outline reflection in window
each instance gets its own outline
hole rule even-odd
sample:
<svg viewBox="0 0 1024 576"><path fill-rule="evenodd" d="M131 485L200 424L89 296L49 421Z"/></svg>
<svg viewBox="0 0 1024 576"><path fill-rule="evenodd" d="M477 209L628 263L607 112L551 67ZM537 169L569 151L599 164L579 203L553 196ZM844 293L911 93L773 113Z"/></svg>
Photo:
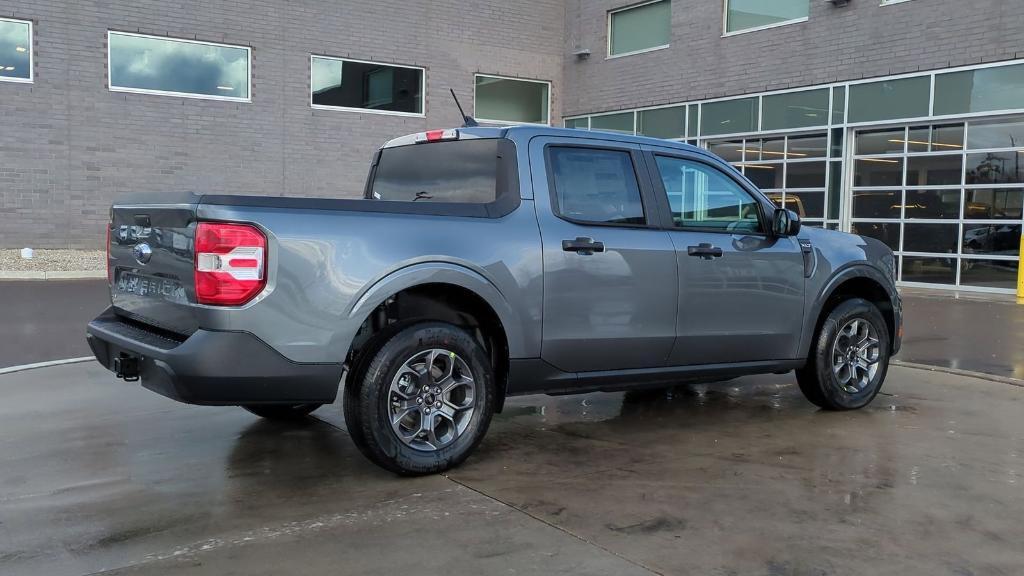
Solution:
<svg viewBox="0 0 1024 576"><path fill-rule="evenodd" d="M744 166L744 175L761 190L780 189L784 187L783 179L784 171L784 164L779 163L775 164L748 164Z"/></svg>
<svg viewBox="0 0 1024 576"><path fill-rule="evenodd" d="M923 117L929 115L929 104L931 85L929 76L916 77L850 85L849 100L849 122L864 122L890 119Z"/></svg>
<svg viewBox="0 0 1024 576"><path fill-rule="evenodd" d="M756 201L732 179L711 166L683 159L659 156L655 159L668 197L675 226L742 232L756 232L760 230L759 213Z"/></svg>
<svg viewBox="0 0 1024 576"><path fill-rule="evenodd" d="M1024 98L1024 65L1013 65L939 74L935 75L935 92L934 115L943 115L1017 109Z"/></svg>
<svg viewBox="0 0 1024 576"><path fill-rule="evenodd" d="M622 113L593 116L591 118L591 130L599 130L633 134L634 126L633 112Z"/></svg>
<svg viewBox="0 0 1024 576"><path fill-rule="evenodd" d="M549 97L550 85L546 82L502 78L482 75L476 75L475 80L475 114L477 119L497 122L547 124L549 120Z"/></svg>
<svg viewBox="0 0 1024 576"><path fill-rule="evenodd" d="M857 222L851 224L851 233L860 235L877 239L887 245L892 251L899 251L900 227L900 223Z"/></svg>
<svg viewBox="0 0 1024 576"><path fill-rule="evenodd" d="M961 285L995 288L1010 289L1016 289L1019 264L1017 260L1005 260L965 258L961 260Z"/></svg>
<svg viewBox="0 0 1024 576"><path fill-rule="evenodd" d="M910 190L906 191L905 218L910 219L955 219L960 217L961 191L957 190Z"/></svg>
<svg viewBox="0 0 1024 576"><path fill-rule="evenodd" d="M990 152L988 153L976 153L967 155L966 178L968 184L1013 184L1024 183L1024 154L1017 152Z"/></svg>
<svg viewBox="0 0 1024 576"><path fill-rule="evenodd" d="M317 56L312 56L311 61L311 101L314 106L398 113L419 114L423 113L423 101L422 92L424 71L419 68L372 63Z"/></svg>
<svg viewBox="0 0 1024 576"><path fill-rule="evenodd" d="M855 160L854 186L901 186L903 181L903 160L894 158L865 158Z"/></svg>
<svg viewBox="0 0 1024 576"><path fill-rule="evenodd" d="M733 32L764 27L789 22L806 19L809 13L809 0L726 0L727 11L726 18L726 32Z"/></svg>
<svg viewBox="0 0 1024 576"><path fill-rule="evenodd" d="M764 96L762 100L762 130L775 130L827 125L829 121L829 89L821 89Z"/></svg>
<svg viewBox="0 0 1024 576"><path fill-rule="evenodd" d="M991 122L973 122L969 124L967 145L970 150L1001 148L1011 148L1024 146L1024 122L989 121Z"/></svg>
<svg viewBox="0 0 1024 576"><path fill-rule="evenodd" d="M671 0L660 0L619 10L609 13L610 27L608 55L613 56L629 54L662 47L669 45L671 33Z"/></svg>
<svg viewBox="0 0 1024 576"><path fill-rule="evenodd" d="M956 280L956 258L915 257L905 255L902 259L901 281L908 282L946 284L954 284Z"/></svg>
<svg viewBox="0 0 1024 576"><path fill-rule="evenodd" d="M906 181L908 186L932 185L960 185L962 177L962 166L963 158L961 154L954 155L930 156L913 156L908 158Z"/></svg>
<svg viewBox="0 0 1024 576"><path fill-rule="evenodd" d="M549 157L559 214L572 220L605 224L641 225L645 223L644 212L637 181L630 154L624 151L561 147L551 147Z"/></svg>
<svg viewBox="0 0 1024 576"><path fill-rule="evenodd" d="M11 20L0 18L0 80L21 81L32 81L32 22Z"/></svg>
<svg viewBox="0 0 1024 576"><path fill-rule="evenodd" d="M879 191L871 190L853 190L852 218L900 218L901 212L901 192L890 190Z"/></svg>
<svg viewBox="0 0 1024 576"><path fill-rule="evenodd" d="M984 254L1014 256L1018 256L1020 252L1021 224L1001 223L999 224L965 224L963 229L962 250L963 254Z"/></svg>
<svg viewBox="0 0 1024 576"><path fill-rule="evenodd" d="M759 108L757 98L743 98L737 99L701 104L701 135L708 135L751 132L757 130Z"/></svg>
<svg viewBox="0 0 1024 576"><path fill-rule="evenodd" d="M907 223L904 228L903 251L908 252L933 253L957 253L957 246L958 224Z"/></svg>
<svg viewBox="0 0 1024 576"><path fill-rule="evenodd" d="M468 140L445 141L421 145L399 146L382 149L373 177L371 198L379 200L397 201L487 204L497 199L497 176L500 160L498 139L472 139Z"/></svg>
<svg viewBox="0 0 1024 576"><path fill-rule="evenodd" d="M858 132L855 139L856 143L855 154L860 155L898 154L904 152L905 144L905 133L904 129L899 129L895 130L865 131Z"/></svg>
<svg viewBox="0 0 1024 576"><path fill-rule="evenodd" d="M677 106L637 111L637 130L639 134L657 138L672 139L685 138L686 106Z"/></svg>
<svg viewBox="0 0 1024 576"><path fill-rule="evenodd" d="M1024 189L971 189L966 191L966 200L964 210L964 218L971 219L989 220L998 219L1021 219L1024 212Z"/></svg>
<svg viewBox="0 0 1024 576"><path fill-rule="evenodd" d="M250 49L245 47L221 45L194 41L112 32L108 32L109 86L111 90L152 92L236 100L249 100L249 88Z"/></svg>

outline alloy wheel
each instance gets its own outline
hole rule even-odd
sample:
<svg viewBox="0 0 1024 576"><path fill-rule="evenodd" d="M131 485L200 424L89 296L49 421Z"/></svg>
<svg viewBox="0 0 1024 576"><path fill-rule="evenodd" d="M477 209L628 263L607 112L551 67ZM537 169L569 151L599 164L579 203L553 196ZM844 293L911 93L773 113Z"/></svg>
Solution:
<svg viewBox="0 0 1024 576"><path fill-rule="evenodd" d="M402 442L415 449L423 451L436 451L448 446L460 437L472 420L475 403L476 384L467 363L454 352L443 349L431 349L417 353L403 363L391 383L389 391L389 415L393 431Z"/></svg>
<svg viewBox="0 0 1024 576"><path fill-rule="evenodd" d="M841 388L847 393L856 394L867 388L877 373L881 356L881 349L877 332L873 324L862 318L855 318L848 321L837 334L832 347L832 370Z"/></svg>

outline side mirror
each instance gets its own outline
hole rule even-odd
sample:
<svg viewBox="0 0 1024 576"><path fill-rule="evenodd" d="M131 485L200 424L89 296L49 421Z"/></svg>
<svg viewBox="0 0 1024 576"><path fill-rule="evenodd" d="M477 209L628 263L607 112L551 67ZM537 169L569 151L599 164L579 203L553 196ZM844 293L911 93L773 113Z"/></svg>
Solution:
<svg viewBox="0 0 1024 576"><path fill-rule="evenodd" d="M778 208L773 212L772 227L772 231L774 235L779 237L792 236L797 235L801 228L800 216L792 210Z"/></svg>

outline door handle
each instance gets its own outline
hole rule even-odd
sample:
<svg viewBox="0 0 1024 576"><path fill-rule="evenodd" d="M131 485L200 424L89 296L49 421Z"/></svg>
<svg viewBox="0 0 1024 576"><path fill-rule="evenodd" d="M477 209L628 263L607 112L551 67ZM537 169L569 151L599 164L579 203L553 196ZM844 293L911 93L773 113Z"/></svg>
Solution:
<svg viewBox="0 0 1024 576"><path fill-rule="evenodd" d="M702 258L703 259L710 260L713 258L718 258L723 256L723 252L722 248L713 246L709 243L702 243L697 246L688 246L688 255Z"/></svg>
<svg viewBox="0 0 1024 576"><path fill-rule="evenodd" d="M575 252L584 255L591 255L596 252L605 252L605 247L603 242L595 241L591 238L585 237L578 237L574 240L562 240L562 250L568 252Z"/></svg>

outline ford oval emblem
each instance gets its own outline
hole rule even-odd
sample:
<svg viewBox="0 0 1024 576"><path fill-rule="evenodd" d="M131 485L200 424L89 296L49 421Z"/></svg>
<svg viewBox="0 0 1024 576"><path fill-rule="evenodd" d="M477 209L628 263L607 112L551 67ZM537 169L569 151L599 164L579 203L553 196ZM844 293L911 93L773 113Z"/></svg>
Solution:
<svg viewBox="0 0 1024 576"><path fill-rule="evenodd" d="M133 257L141 264L145 264L152 258L152 248L146 243L141 243L133 246Z"/></svg>

